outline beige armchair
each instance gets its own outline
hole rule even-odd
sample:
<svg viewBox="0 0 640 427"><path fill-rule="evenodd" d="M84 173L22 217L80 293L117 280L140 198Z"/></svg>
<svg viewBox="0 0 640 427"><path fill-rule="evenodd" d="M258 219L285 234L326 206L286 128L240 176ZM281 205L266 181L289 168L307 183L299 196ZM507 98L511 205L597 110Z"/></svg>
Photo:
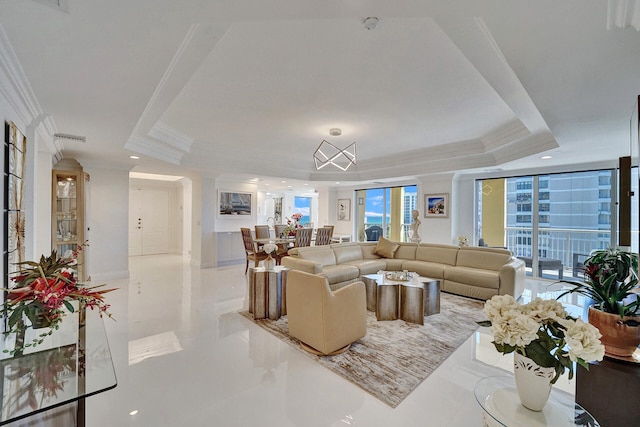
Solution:
<svg viewBox="0 0 640 427"><path fill-rule="evenodd" d="M330 290L328 282L325 277L307 273L302 271L292 270L288 272L286 294L288 323L290 336L298 339L305 350L320 355L331 355L343 352L349 348L351 344L366 335L366 295L364 282L354 282L335 291Z"/></svg>

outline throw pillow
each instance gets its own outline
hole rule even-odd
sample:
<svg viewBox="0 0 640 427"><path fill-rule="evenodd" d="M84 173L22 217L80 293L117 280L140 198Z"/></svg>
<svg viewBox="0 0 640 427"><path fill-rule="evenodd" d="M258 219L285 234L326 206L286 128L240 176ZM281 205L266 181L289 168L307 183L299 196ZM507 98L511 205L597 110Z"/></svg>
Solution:
<svg viewBox="0 0 640 427"><path fill-rule="evenodd" d="M374 252L375 254L384 258L393 258L396 251L399 247L399 244L386 239L381 236L377 244Z"/></svg>

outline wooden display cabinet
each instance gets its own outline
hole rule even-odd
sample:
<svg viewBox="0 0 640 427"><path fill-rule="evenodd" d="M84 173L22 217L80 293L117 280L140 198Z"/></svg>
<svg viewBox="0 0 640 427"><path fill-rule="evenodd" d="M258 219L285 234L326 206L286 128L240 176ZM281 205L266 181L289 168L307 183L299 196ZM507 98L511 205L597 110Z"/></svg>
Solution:
<svg viewBox="0 0 640 427"><path fill-rule="evenodd" d="M54 166L52 178L52 248L56 250L59 256L68 257L77 247L85 242L85 228L84 190L85 174L79 163L72 159L65 159ZM78 252L77 276L79 281L86 281L85 258L85 249Z"/></svg>

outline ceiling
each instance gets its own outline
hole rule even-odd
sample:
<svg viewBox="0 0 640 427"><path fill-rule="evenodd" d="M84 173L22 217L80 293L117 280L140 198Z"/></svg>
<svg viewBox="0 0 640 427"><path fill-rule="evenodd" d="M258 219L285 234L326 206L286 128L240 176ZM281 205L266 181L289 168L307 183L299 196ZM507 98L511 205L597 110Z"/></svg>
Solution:
<svg viewBox="0 0 640 427"><path fill-rule="evenodd" d="M445 1L288 1L114 0L107 2L69 0L0 0L0 22L44 114L54 122L56 132L86 137L86 143L61 140L63 157L74 157L81 163L101 162L129 168L139 172L187 175L194 172L225 180L250 181L286 189L288 185L387 182L443 172L531 168L595 162L629 155L629 118L640 87L640 0ZM346 172L330 167L315 171L312 155L323 139L341 148L357 142L357 164ZM366 30L362 20L372 15L380 20L376 29ZM342 136L329 136L329 128L342 128Z"/></svg>

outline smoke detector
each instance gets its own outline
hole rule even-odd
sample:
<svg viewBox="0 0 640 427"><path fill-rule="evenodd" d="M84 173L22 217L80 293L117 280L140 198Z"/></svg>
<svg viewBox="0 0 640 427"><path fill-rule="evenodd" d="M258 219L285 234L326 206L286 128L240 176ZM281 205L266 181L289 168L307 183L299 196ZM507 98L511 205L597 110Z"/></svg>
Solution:
<svg viewBox="0 0 640 427"><path fill-rule="evenodd" d="M375 30L377 27L379 23L379 19L376 17L366 17L362 22L365 29L370 30Z"/></svg>

